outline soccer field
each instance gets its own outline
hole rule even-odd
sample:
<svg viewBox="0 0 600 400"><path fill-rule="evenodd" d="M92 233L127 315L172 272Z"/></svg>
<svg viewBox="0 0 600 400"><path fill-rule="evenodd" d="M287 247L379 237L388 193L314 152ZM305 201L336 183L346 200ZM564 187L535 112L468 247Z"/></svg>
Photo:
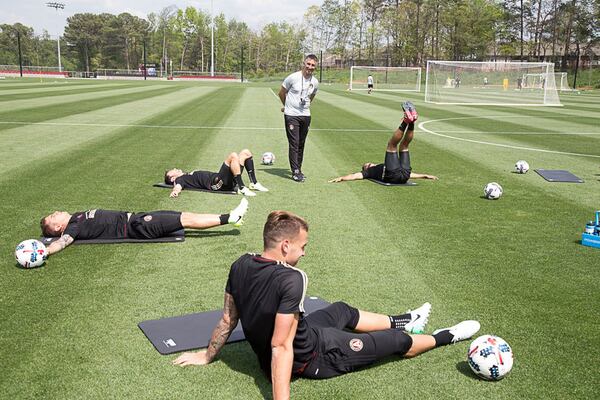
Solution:
<svg viewBox="0 0 600 400"><path fill-rule="evenodd" d="M284 208L305 217L310 225L310 241L300 267L309 275L308 293L332 301L342 300L363 309L388 314L402 312L428 301L434 305L426 333L469 318L481 321L481 333L502 336L513 348L516 363L508 378L494 384L476 379L465 360L469 341L435 350L409 361L394 357L355 373L325 381L293 380L292 397L306 399L410 398L415 399L473 398L530 399L598 398L600 279L600 250L578 244L585 225L600 207L600 93L561 94L562 107L528 107L440 106L424 103L422 93L358 93L323 85L311 107L313 116L303 168L308 180L300 185L289 178L286 142L276 85L206 84L170 82L0 80L0 217L5 227L0 233L0 323L0 398L84 398L231 398L244 399L270 397L271 388L247 342L227 345L213 365L184 369L170 365L175 356L160 356L136 325L141 321L221 308L229 265L245 252L261 252L263 224L269 211ZM268 150L278 156L274 166L257 166L258 179L272 191L252 197L245 225L240 228L221 227L188 236L184 243L72 246L50 258L42 268L27 270L15 267L14 246L23 239L40 237L39 219L55 210L78 211L96 208L137 211L168 210L220 213L235 208L241 197L184 191L177 199L170 199L168 190L153 188L169 167L216 170L229 152L248 147L257 156ZM386 141L401 119L401 100L413 100L420 115L411 149L413 171L438 175L439 181L419 181L415 187L386 187L364 181L329 184L326 180L358 170L363 162L383 162ZM546 182L533 169L567 169L586 181L582 184ZM482 198L484 185L493 180L504 186L504 196L495 202ZM527 160L532 168L525 176L513 173L515 161Z"/></svg>

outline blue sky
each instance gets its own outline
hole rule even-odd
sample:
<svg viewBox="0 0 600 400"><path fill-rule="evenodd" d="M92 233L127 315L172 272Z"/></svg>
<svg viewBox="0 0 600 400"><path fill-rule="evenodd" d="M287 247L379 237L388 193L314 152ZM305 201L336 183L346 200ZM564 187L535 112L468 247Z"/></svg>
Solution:
<svg viewBox="0 0 600 400"><path fill-rule="evenodd" d="M172 5L182 8L190 6L210 12L211 0L193 1L165 0L44 0L37 1L27 0L16 1L2 0L0 22L11 24L18 22L33 27L36 33L41 33L46 29L50 35L62 34L68 17L73 14L86 12L99 13L105 12L115 14L126 12L145 18L151 12L157 13L165 7ZM299 22L310 5L320 5L323 0L213 0L214 14L224 13L226 17L245 22L253 29L259 29L267 23L284 21ZM46 6L46 1L54 1L65 4L65 10L55 10Z"/></svg>

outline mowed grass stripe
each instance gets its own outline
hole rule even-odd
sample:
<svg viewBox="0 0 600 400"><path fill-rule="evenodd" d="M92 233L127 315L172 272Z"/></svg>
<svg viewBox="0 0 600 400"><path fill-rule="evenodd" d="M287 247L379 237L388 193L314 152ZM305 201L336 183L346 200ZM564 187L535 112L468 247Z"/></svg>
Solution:
<svg viewBox="0 0 600 400"><path fill-rule="evenodd" d="M144 305L139 295L158 284L158 290L147 292L154 298L160 298L161 294L172 293L182 282L176 270L170 272L170 262L174 259L183 264L197 260L193 255L207 246L203 238L189 238L185 244L87 246L70 248L51 259L43 270L29 271L36 301L8 294L15 308L29 308L28 304L43 304L24 325L17 323L11 315L7 316L12 338L20 336L19 326L47 323L47 336L34 338L19 349L20 359L14 359L14 374L9 376L9 381L20 382L22 369L34 362L39 366L47 365L44 380L31 385L23 392L29 395L46 392L64 395L72 392L84 397L104 394L127 393L132 389L126 385L117 388L107 383L120 380L121 371L137 364L136 374L147 386L155 379L156 366L147 365L148 360L156 365L156 355L136 326L143 314L153 310ZM185 158L197 152L210 137L205 130L201 134L184 132L178 137L165 137L160 130L134 129L122 131L91 146L83 146L72 152L69 159L56 159L45 166L58 172L51 177L49 185L58 185L62 182L70 182L52 197L37 201L35 208L43 209L54 203L71 210L93 207L139 210L178 208L168 196L168 192L152 188L151 184L164 170L156 166L168 163L175 156ZM210 122L219 123L218 118L226 115L227 104L235 104L236 91L218 91L216 98L195 99L165 112L164 118L186 119L201 107L210 112ZM43 279L60 279L62 285L41 292ZM114 357L119 354L131 354L131 349L145 357L134 361L129 357ZM48 387L44 382L51 382L61 377L62 387ZM68 172L72 165L81 167L76 179ZM74 359L85 368L71 369L69 360ZM91 373L98 378L93 384L85 378ZM169 364L164 364L165 373L176 372ZM172 274L171 278L161 287L161 278ZM79 344L76 350L67 345L72 341ZM220 212L203 206L205 212ZM54 368L57 360L65 360ZM144 122L155 123L152 117ZM19 280L17 286L27 283ZM164 119L157 113L156 119ZM14 287L16 294L21 288ZM69 334L60 336L68 329Z"/></svg>
<svg viewBox="0 0 600 400"><path fill-rule="evenodd" d="M161 85L143 85L126 88L121 88L117 85L114 90L97 93L96 92L72 94L68 95L56 96L52 102L52 106L63 106L69 108L68 104L75 103L79 103L90 100L93 101L104 98L116 97L118 96L136 93L148 93L162 89L172 88L175 86L165 84ZM48 106L48 102L45 97L11 101L3 105L2 111L0 113L0 120L12 120L14 113L18 111L36 109Z"/></svg>
<svg viewBox="0 0 600 400"><path fill-rule="evenodd" d="M63 87L58 87L39 89L22 89L11 91L0 91L0 102L15 101L15 100L32 99L46 97L49 102L51 97L59 96L82 93L99 92L110 90L114 90L115 86L112 84L107 84L105 85L85 86ZM121 89L129 88L139 86L134 84L128 85L120 85Z"/></svg>
<svg viewBox="0 0 600 400"><path fill-rule="evenodd" d="M73 125L61 126L59 122L72 123L94 121L110 121L115 123L130 124L145 120L158 112L175 108L193 99L210 93L211 89L198 87L173 87L160 92L145 93L120 97L117 101L106 101L90 102L80 107L69 109L64 117L50 120L57 126L37 125L28 125L6 130L0 135L0 144L5 154L0 161L0 170L7 171L16 171L29 163L38 163L42 158L55 155L89 141L95 141L105 135L110 135L120 130L110 126L81 126ZM6 178L5 173L1 180Z"/></svg>

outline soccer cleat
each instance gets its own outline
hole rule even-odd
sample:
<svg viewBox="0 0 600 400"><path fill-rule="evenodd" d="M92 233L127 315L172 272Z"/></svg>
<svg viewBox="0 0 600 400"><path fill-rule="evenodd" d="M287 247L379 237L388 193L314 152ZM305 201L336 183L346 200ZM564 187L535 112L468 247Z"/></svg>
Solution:
<svg viewBox="0 0 600 400"><path fill-rule="evenodd" d="M420 307L414 310L407 311L411 316L411 320L406 324L404 328L407 332L415 334L419 334L423 333L425 327L428 321L428 318L431 311L431 305L428 301Z"/></svg>
<svg viewBox="0 0 600 400"><path fill-rule="evenodd" d="M238 194L242 194L245 196L251 197L256 196L256 193L252 192L249 188L244 186L245 187L238 188Z"/></svg>
<svg viewBox="0 0 600 400"><path fill-rule="evenodd" d="M452 343L455 343L459 341L465 340L470 338L478 332L480 328L480 322L473 320L467 320L459 323L451 327L439 329L433 332L432 335L435 335L447 329L453 337L452 339Z"/></svg>
<svg viewBox="0 0 600 400"><path fill-rule="evenodd" d="M294 173L292 176L292 179L297 182L304 182L304 176L302 174L298 173Z"/></svg>
<svg viewBox="0 0 600 400"><path fill-rule="evenodd" d="M408 123L415 122L418 118L418 114L415 107L413 103L409 101L406 101L402 103L402 108L404 112L404 120L408 125Z"/></svg>
<svg viewBox="0 0 600 400"><path fill-rule="evenodd" d="M255 190L261 192L268 192L269 190L268 188L264 187L261 183L257 182L256 183L252 183L249 185L250 189Z"/></svg>
<svg viewBox="0 0 600 400"><path fill-rule="evenodd" d="M231 211L229 215L228 223L237 226L241 226L243 223L243 218L246 213L248 209L248 201L246 198L242 198L242 199L238 206Z"/></svg>

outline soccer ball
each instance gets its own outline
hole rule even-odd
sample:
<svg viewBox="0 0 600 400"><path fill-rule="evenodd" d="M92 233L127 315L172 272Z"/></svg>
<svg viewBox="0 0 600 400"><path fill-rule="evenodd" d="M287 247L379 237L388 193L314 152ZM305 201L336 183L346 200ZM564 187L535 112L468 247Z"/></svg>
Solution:
<svg viewBox="0 0 600 400"><path fill-rule="evenodd" d="M479 377L486 380L500 380L510 372L512 368L514 359L513 353L511 348L506 341L499 337L491 335L484 335L474 339L468 350L467 361L473 372Z"/></svg>
<svg viewBox="0 0 600 400"><path fill-rule="evenodd" d="M269 152L265 152L262 156L262 164L265 165L273 165L275 161L275 156L273 153Z"/></svg>
<svg viewBox="0 0 600 400"><path fill-rule="evenodd" d="M16 247L15 252L16 261L24 268L34 268L43 265L47 257L48 252L45 245L39 241L34 239L31 239L20 242Z"/></svg>
<svg viewBox="0 0 600 400"><path fill-rule="evenodd" d="M516 172L520 174L524 174L528 172L529 168L529 164L525 161L524 160L520 160L516 162L515 167Z"/></svg>
<svg viewBox="0 0 600 400"><path fill-rule="evenodd" d="M492 182L487 184L484 188L484 194L485 198L493 200L498 199L502 196L503 192L502 188L499 184L495 182Z"/></svg>

